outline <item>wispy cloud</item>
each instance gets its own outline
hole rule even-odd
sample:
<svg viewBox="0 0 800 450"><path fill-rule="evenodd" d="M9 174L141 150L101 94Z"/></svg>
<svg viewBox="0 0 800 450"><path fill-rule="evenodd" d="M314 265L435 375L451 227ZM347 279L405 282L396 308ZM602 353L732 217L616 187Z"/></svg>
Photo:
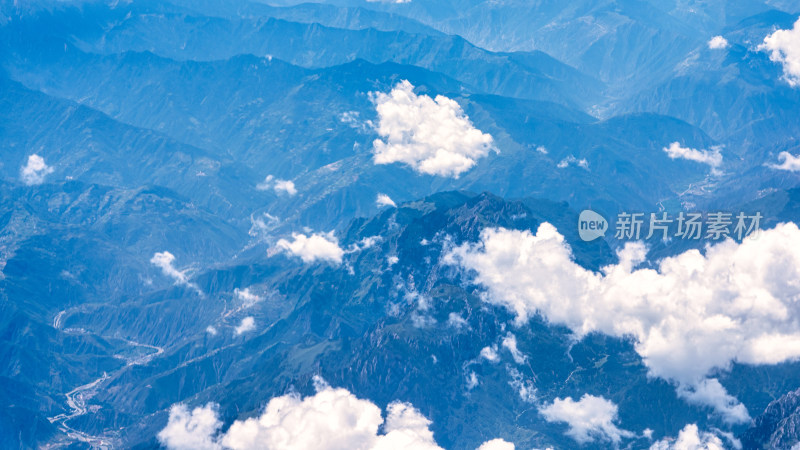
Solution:
<svg viewBox="0 0 800 450"><path fill-rule="evenodd" d="M560 161L557 165L558 168L563 169L569 167L570 165L579 167L588 170L589 166L588 162L585 158L577 159L574 155L570 155Z"/></svg>
<svg viewBox="0 0 800 450"><path fill-rule="evenodd" d="M268 175L265 180L256 186L256 190L272 190L278 193L283 193L293 197L298 192L293 181L278 179L272 175Z"/></svg>
<svg viewBox="0 0 800 450"><path fill-rule="evenodd" d="M663 150L672 159L684 159L696 162L710 166L713 173L718 173L718 168L722 165L723 158L719 148L713 148L710 150L700 150L681 146L680 142L672 142L669 147L664 147Z"/></svg>
<svg viewBox="0 0 800 450"><path fill-rule="evenodd" d="M189 282L186 271L181 271L174 267L175 256L167 251L155 253L150 262L161 269L164 275L174 280L175 284L190 287L200 294L202 294L202 292L196 284Z"/></svg>
<svg viewBox="0 0 800 450"><path fill-rule="evenodd" d="M779 164L767 164L768 167L778 170L788 171L795 172L800 172L800 155L796 156L793 155L788 152L784 151L779 153L778 158L780 162Z"/></svg>

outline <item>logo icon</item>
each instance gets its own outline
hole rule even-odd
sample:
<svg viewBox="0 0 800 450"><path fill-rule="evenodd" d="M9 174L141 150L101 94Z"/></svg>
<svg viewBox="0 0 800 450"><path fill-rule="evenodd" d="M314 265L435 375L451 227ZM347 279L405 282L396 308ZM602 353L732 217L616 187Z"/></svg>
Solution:
<svg viewBox="0 0 800 450"><path fill-rule="evenodd" d="M604 236L608 229L608 222L599 214L591 210L585 210L580 213L578 224L579 235L582 240L588 242Z"/></svg>

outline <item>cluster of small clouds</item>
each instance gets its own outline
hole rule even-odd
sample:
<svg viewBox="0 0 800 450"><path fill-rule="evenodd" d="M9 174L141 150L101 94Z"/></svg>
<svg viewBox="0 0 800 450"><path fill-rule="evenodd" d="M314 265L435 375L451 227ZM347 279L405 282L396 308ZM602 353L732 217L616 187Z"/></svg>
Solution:
<svg viewBox="0 0 800 450"><path fill-rule="evenodd" d="M168 277L173 279L176 285L185 286L194 289L197 293L202 295L202 292L196 284L190 282L185 271L178 270L174 265L175 256L167 251L155 253L150 262L161 269L163 274Z"/></svg>
<svg viewBox="0 0 800 450"><path fill-rule="evenodd" d="M730 46L729 42L722 36L714 36L708 43L708 48L714 50L721 49L725 49Z"/></svg>
<svg viewBox="0 0 800 450"><path fill-rule="evenodd" d="M792 29L782 30L777 30L766 37L763 42L758 48L759 51L765 51L769 53L770 60L781 64L783 69L783 77L790 86L795 87L800 87L800 18L795 23Z"/></svg>
<svg viewBox="0 0 800 450"><path fill-rule="evenodd" d="M681 146L680 142L673 142L668 147L664 147L663 150L672 159L684 159L704 164L709 166L714 174L718 174L723 159L719 146L708 150L700 150Z"/></svg>
<svg viewBox="0 0 800 450"><path fill-rule="evenodd" d="M261 415L248 419L235 421L226 432L221 432L222 426L215 403L189 410L184 404L172 405L166 427L158 433L158 441L170 450L279 449L358 450L362 449L387 450L404 448L426 450L440 450L429 427L431 422L409 403L395 402L388 404L385 421L381 409L370 401L360 399L345 389L331 387L320 379L315 378L316 394L303 398L293 393L271 399ZM513 445L499 440L486 442L484 449L513 449Z"/></svg>
<svg viewBox="0 0 800 450"><path fill-rule="evenodd" d="M23 183L29 186L42 184L45 180L46 176L54 172L54 169L46 164L44 158L36 154L31 154L28 158L26 165L22 166L20 170L20 178Z"/></svg>
<svg viewBox="0 0 800 450"><path fill-rule="evenodd" d="M424 95L415 94L411 83L405 80L399 83L388 93L372 93L371 98L378 114L378 124L375 131L382 137L373 141L374 164L404 163L420 173L456 178L473 167L478 159L487 156L494 147L492 136L475 128L458 103L442 95L438 95L434 98Z"/></svg>
<svg viewBox="0 0 800 450"><path fill-rule="evenodd" d="M263 182L259 183L256 187L256 189L261 191L272 190L277 193L284 193L293 196L298 192L293 181L278 179L272 175L268 175Z"/></svg>
<svg viewBox="0 0 800 450"><path fill-rule="evenodd" d="M314 233L310 235L299 233L293 233L291 241L284 239L280 239L276 245L278 249L299 257L306 263L313 263L318 261L329 262L337 265L341 263L345 252L339 245L338 240L332 231L328 233Z"/></svg>
<svg viewBox="0 0 800 450"><path fill-rule="evenodd" d="M563 169L569 167L570 165L580 167L587 170L589 169L589 165L587 160L584 158L577 159L574 155L570 155L558 162L557 166L559 169Z"/></svg>
<svg viewBox="0 0 800 450"><path fill-rule="evenodd" d="M768 166L774 169L779 170L794 172L800 172L800 155L795 156L788 152L784 151L779 153L778 158L781 164L768 164Z"/></svg>
<svg viewBox="0 0 800 450"><path fill-rule="evenodd" d="M541 406L538 411L549 422L560 422L567 423L570 429L565 433L577 442L583 444L597 440L608 441L617 444L624 438L629 438L635 436L632 432L620 429L614 423L618 418L618 406L613 402L602 397L585 394L577 402L570 397L563 399L555 399L553 403Z"/></svg>
<svg viewBox="0 0 800 450"><path fill-rule="evenodd" d="M642 242L628 243L618 252L619 262L605 267L598 273L585 269L573 261L570 247L552 225L544 222L535 233L495 228L483 230L479 243L461 245L445 255L444 261L475 272L475 281L486 289L483 298L486 302L505 307L516 315L516 323L520 326L538 312L553 323L567 325L579 339L592 331L632 339L650 374L674 382L681 396L691 403L708 405L729 422L742 422L748 417L745 408L728 394L718 380L705 378L716 369L726 370L734 360L746 364L773 364L796 359L800 356L800 235L797 225L789 223L762 232L758 240L748 240L740 244L729 239L707 248L704 253L692 250L661 260L654 269L636 269L645 259L647 251ZM480 354L488 360L496 359L496 351L489 347Z"/></svg>
<svg viewBox="0 0 800 450"><path fill-rule="evenodd" d="M364 121L362 120L358 111L346 111L339 116L340 121L348 125L352 128L362 133L374 131L374 124L368 120Z"/></svg>

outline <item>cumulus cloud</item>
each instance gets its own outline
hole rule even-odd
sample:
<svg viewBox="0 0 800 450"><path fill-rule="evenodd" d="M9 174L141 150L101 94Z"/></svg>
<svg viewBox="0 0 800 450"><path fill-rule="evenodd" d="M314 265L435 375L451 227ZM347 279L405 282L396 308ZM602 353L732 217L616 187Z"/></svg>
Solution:
<svg viewBox="0 0 800 450"><path fill-rule="evenodd" d="M571 165L579 167L588 170L589 167L588 162L585 158L578 159L574 155L570 155L562 160L556 166L561 169L566 168Z"/></svg>
<svg viewBox="0 0 800 450"><path fill-rule="evenodd" d="M413 92L414 86L409 82L404 80L396 85L389 93L372 93L371 97L377 111L379 121L376 130L381 137L373 142L374 160L376 164L404 163L420 173L457 178L476 164L476 160L486 156L493 148L493 137L475 128L458 103L444 96L438 95L434 99L425 95L417 95Z"/></svg>
<svg viewBox="0 0 800 450"><path fill-rule="evenodd" d="M292 196L297 194L297 190L293 181L278 179L269 174L263 182L259 183L256 187L257 190L272 190L279 194L284 193Z"/></svg>
<svg viewBox="0 0 800 450"><path fill-rule="evenodd" d="M723 450L725 447L721 439L717 436L711 433L705 432L699 432L698 428L696 424L689 424L684 427L679 434L677 439L671 438L667 438L654 443L649 450Z"/></svg>
<svg viewBox="0 0 800 450"><path fill-rule="evenodd" d="M672 142L669 147L664 147L663 149L671 159L684 159L696 162L710 166L713 172L718 172L718 167L722 164L723 158L719 148L713 148L710 150L699 150L691 148L682 147L679 142Z"/></svg>
<svg viewBox="0 0 800 450"><path fill-rule="evenodd" d="M379 407L367 400L360 399L344 389L330 387L320 379L316 379L317 393L303 399L293 393L271 399L261 415L248 419L235 421L226 432L222 433L216 406L212 404L189 411L185 405L176 405L171 408L168 424L158 435L159 442L170 449L219 450L223 449L252 450L258 449L373 450L413 449L426 450L440 450L429 427L431 422L409 403L395 402L388 405L385 420Z"/></svg>
<svg viewBox="0 0 800 450"><path fill-rule="evenodd" d="M800 155L795 156L785 151L778 154L778 158L781 164L768 164L768 166L774 169L795 172L800 172Z"/></svg>
<svg viewBox="0 0 800 450"><path fill-rule="evenodd" d="M20 172L20 178L23 183L30 186L35 185L42 184L46 176L53 173L54 169L46 164L43 158L36 154L31 154L28 158L26 165L21 167Z"/></svg>
<svg viewBox="0 0 800 450"><path fill-rule="evenodd" d="M499 439L494 439L486 442L481 445L477 450L515 450L515 446L514 444L498 438Z"/></svg>
<svg viewBox="0 0 800 450"><path fill-rule="evenodd" d="M376 201L376 205L379 207L389 206L390 207L396 207L396 203L387 195L381 193L377 195Z"/></svg>
<svg viewBox="0 0 800 450"><path fill-rule="evenodd" d="M541 406L539 411L548 422L560 422L567 423L569 428L566 434L582 444L598 440L619 443L622 438L627 438L635 436L630 432L619 428L613 423L617 420L618 406L605 398L584 394L579 401L575 401L570 397L563 399L555 399L552 404Z"/></svg>
<svg viewBox="0 0 800 450"><path fill-rule="evenodd" d="M173 263L175 260L175 256L167 251L155 253L150 262L161 269L164 275L174 280L176 285L181 285L189 287L200 293L202 293L197 285L188 281L188 278L185 271L181 271L174 267Z"/></svg>
<svg viewBox="0 0 800 450"><path fill-rule="evenodd" d="M325 261L340 265L343 256L345 252L338 244L338 240L332 232L327 233L314 233L309 236L301 233L292 233L292 241L284 239L280 239L277 244L277 248L299 257L306 263L312 263L318 261Z"/></svg>
<svg viewBox="0 0 800 450"><path fill-rule="evenodd" d="M714 36L708 43L708 48L713 50L720 49L725 49L729 47L729 42L722 36Z"/></svg>
<svg viewBox="0 0 800 450"><path fill-rule="evenodd" d="M795 23L792 29L782 30L778 30L766 37L763 42L758 48L758 50L769 52L770 60L781 64L783 68L784 78L791 87L800 87L800 18Z"/></svg>
<svg viewBox="0 0 800 450"><path fill-rule="evenodd" d="M234 289L234 294L237 298L241 300L245 306L251 306L263 300L264 297L251 292L250 288L240 289Z"/></svg>
<svg viewBox="0 0 800 450"><path fill-rule="evenodd" d="M239 325L234 330L236 335L241 335L247 332L253 331L255 328L255 321L253 317L248 316L242 319Z"/></svg>
<svg viewBox="0 0 800 450"><path fill-rule="evenodd" d="M716 369L726 370L734 360L746 364L773 364L800 358L800 232L795 224L781 224L760 234L759 239L737 243L729 239L707 248L704 254L694 249L662 260L654 268L636 269L648 253L642 243L629 243L618 252L619 262L605 267L598 273L585 269L572 261L571 249L552 225L544 222L535 233L495 228L483 230L479 243L461 245L446 255L443 261L475 271L475 282L487 288L482 298L487 302L505 307L516 315L516 324L521 325L538 312L551 322L567 326L580 338L591 332L632 339L650 374L677 383L680 394L690 402L707 404L729 421L741 422L747 414L716 380L705 378Z"/></svg>
<svg viewBox="0 0 800 450"><path fill-rule="evenodd" d="M210 404L203 407L197 407L190 411L185 404L177 404L170 407L168 425L158 433L157 437L160 443L171 450L214 450L221 449L215 438L215 436L223 423L219 420L216 405Z"/></svg>

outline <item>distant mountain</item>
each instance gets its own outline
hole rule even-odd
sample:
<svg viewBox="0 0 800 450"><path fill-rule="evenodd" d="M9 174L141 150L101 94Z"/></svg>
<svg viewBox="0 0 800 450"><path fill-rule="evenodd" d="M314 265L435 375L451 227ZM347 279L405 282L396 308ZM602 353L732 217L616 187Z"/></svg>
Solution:
<svg viewBox="0 0 800 450"><path fill-rule="evenodd" d="M800 172L774 168L780 151L800 156L799 92L781 80L781 67L755 48L775 27L789 28L798 17L794 3L781 0L683 2L675 0L527 1L430 0L399 3L347 0L312 3L278 0L269 4L244 0L28 1L0 0L0 349L1 448L155 448L172 406L217 404L224 425L259 414L270 399L287 393L312 394L316 375L383 409L394 400L409 402L430 420L436 442L446 448L473 448L498 436L524 448L573 448L578 444L564 423L547 421L540 411L546 402L589 394L608 399L626 436L620 447L647 448L659 439L674 439L688 423L746 448L787 448L797 442L798 362L756 365L724 360L712 375L733 399L721 395L722 409L739 400L755 420L735 425L690 396L701 397L700 383L679 395L675 384L660 377L632 339L593 333L581 338L537 312L521 327L509 311L492 304L471 273L444 258L457 245L476 242L487 228L535 231L546 221L558 229L578 266L596 272L619 261L622 241L610 236L584 243L577 230L579 212L589 208L612 222L617 213L761 212L761 229L800 220ZM656 268L660 259L690 250L707 253L705 240L651 240L642 268ZM710 50L708 41L722 35L729 45ZM328 259L308 255L313 246L324 246ZM608 448L600 438L581 448Z"/></svg>
<svg viewBox="0 0 800 450"><path fill-rule="evenodd" d="M754 49L775 27L790 28L798 16L773 11L745 19L733 26L726 28L722 34L731 47L720 49L709 49L706 42L697 47L669 72L661 74L662 79L633 96L619 109L631 111L649 111L677 117L703 129L718 141L728 144L728 152L744 159L743 163L750 166L763 164L769 152L783 151L800 145L796 137L800 131L800 125L796 119L796 112L800 106L800 90L790 87L782 78L781 66L770 61L767 53Z"/></svg>

